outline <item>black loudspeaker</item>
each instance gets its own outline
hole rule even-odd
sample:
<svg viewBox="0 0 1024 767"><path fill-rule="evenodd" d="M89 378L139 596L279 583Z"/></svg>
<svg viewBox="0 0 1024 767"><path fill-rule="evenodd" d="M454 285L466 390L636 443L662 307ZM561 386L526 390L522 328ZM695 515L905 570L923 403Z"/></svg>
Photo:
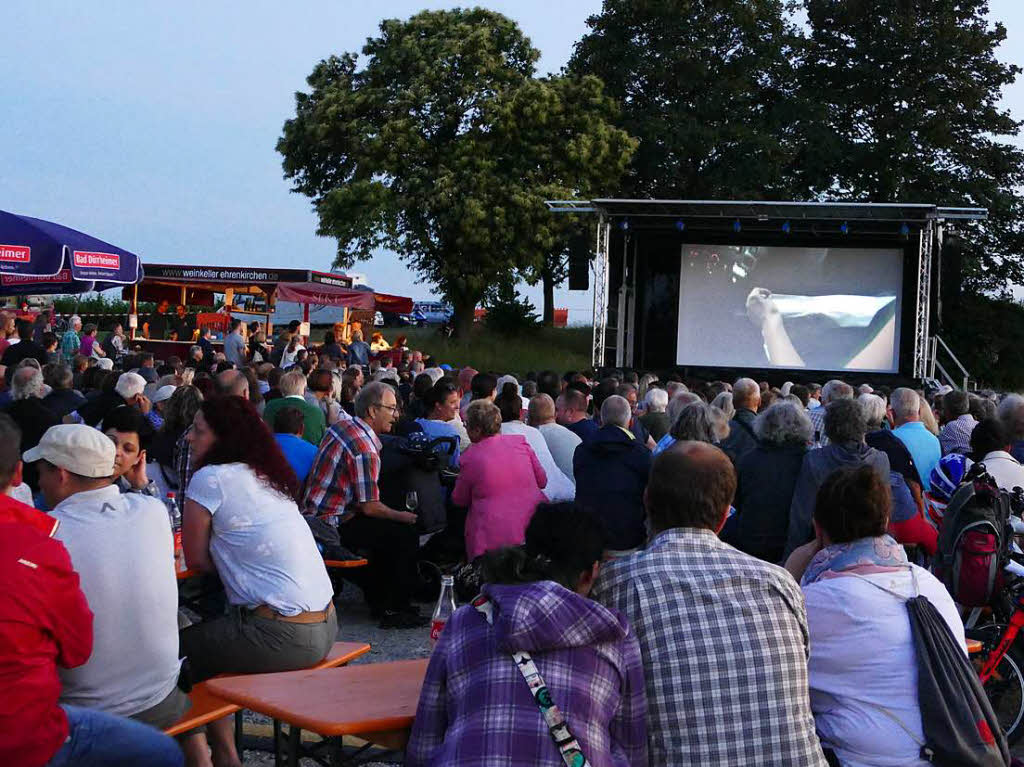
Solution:
<svg viewBox="0 0 1024 767"><path fill-rule="evenodd" d="M939 257L939 268L936 275L933 271L933 282L938 282L933 288L937 301L933 318L936 329L941 331L945 318L955 316L959 308L962 291L963 265L965 254L971 248L971 244L955 233L947 233Z"/></svg>
<svg viewBox="0 0 1024 767"><path fill-rule="evenodd" d="M570 238L568 246L568 290L589 290L589 267L592 254L589 239L585 234L578 234Z"/></svg>

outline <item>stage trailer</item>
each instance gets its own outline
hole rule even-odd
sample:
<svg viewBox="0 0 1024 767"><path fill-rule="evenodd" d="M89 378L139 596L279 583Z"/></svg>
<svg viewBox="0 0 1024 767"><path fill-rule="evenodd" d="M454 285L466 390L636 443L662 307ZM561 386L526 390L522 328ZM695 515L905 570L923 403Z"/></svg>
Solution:
<svg viewBox="0 0 1024 767"><path fill-rule="evenodd" d="M594 300L593 365L665 370L677 368L726 376L743 369L765 373L792 371L791 378L820 379L839 373L854 377L926 379L940 373L956 385L963 385L966 371L951 376L939 362L941 306L942 253L949 227L987 218L986 209L945 207L929 204L822 203L599 199L590 201L552 201L547 204L555 213L596 214L596 241L589 261Z"/></svg>

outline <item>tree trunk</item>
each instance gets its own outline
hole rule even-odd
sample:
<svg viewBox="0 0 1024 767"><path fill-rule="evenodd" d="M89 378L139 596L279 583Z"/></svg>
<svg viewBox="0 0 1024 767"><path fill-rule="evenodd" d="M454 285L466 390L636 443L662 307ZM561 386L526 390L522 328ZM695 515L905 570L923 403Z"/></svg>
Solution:
<svg viewBox="0 0 1024 767"><path fill-rule="evenodd" d="M454 315L453 321L456 337L465 339L469 338L474 320L474 315L479 296L452 296L452 303Z"/></svg>
<svg viewBox="0 0 1024 767"><path fill-rule="evenodd" d="M543 293L543 325L551 328L554 324L554 289L555 285L551 269L545 268L542 273Z"/></svg>

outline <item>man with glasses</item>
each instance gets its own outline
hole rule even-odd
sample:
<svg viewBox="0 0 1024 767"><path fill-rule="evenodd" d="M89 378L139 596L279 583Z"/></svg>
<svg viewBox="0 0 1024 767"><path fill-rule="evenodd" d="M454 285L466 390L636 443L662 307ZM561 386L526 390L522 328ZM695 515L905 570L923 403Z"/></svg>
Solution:
<svg viewBox="0 0 1024 767"><path fill-rule="evenodd" d="M380 500L379 487L381 435L389 432L400 414L394 387L383 382L365 384L356 397L354 405L355 417L342 413L340 420L326 431L306 481L303 496L304 514L323 518L337 526L342 544L354 551L368 551L369 568L357 578L373 614L380 619L382 628L411 628L426 625L426 620L411 603L411 595L418 582L416 563L418 540L415 514L390 508Z"/></svg>

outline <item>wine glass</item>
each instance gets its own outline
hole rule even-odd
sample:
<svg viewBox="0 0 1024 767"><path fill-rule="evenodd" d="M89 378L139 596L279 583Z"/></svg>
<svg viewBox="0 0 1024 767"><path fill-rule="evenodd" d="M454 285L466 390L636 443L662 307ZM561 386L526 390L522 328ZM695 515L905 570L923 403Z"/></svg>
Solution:
<svg viewBox="0 0 1024 767"><path fill-rule="evenodd" d="M407 511L414 513L418 507L419 501L417 491L407 491L405 503Z"/></svg>

